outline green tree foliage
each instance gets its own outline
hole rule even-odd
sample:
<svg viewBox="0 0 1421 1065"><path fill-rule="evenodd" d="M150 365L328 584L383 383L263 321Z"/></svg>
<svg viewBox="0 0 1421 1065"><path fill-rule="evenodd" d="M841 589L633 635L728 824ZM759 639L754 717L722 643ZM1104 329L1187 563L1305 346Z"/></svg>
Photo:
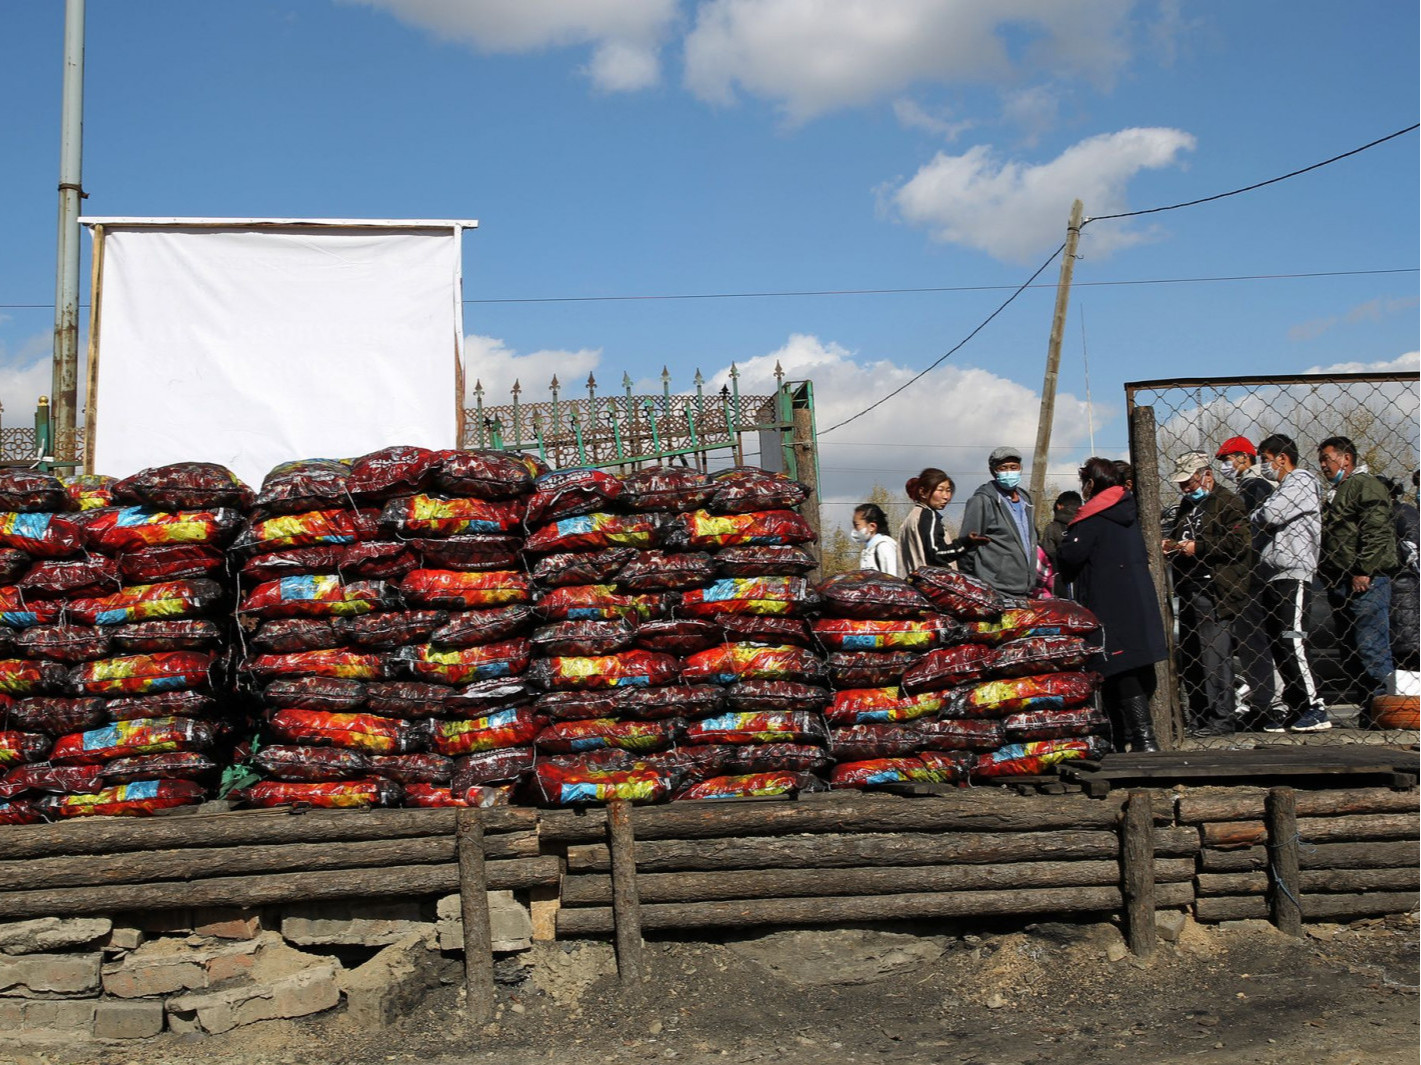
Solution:
<svg viewBox="0 0 1421 1065"><path fill-rule="evenodd" d="M842 527L837 527L823 539L821 546L821 575L826 578L858 569L861 550Z"/></svg>

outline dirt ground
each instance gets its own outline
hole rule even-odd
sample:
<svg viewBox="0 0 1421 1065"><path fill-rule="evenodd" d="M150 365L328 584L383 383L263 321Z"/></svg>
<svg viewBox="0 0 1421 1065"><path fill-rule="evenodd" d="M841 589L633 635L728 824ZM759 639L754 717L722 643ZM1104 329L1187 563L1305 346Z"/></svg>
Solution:
<svg viewBox="0 0 1421 1065"><path fill-rule="evenodd" d="M1263 922L1239 922L1215 928L1186 924L1176 943L1166 942L1149 962L1126 956L1118 929L1108 924L1042 924L991 929L858 928L717 937L716 941L648 941L645 956L647 983L634 994L620 989L610 945L592 942L548 944L500 961L497 1019L482 1029L467 1023L456 962L447 962L450 983L431 992L421 1007L388 1030L356 1030L343 1015L251 1026L217 1037L167 1036L139 1045L15 1053L19 1065L83 1062L87 1065L172 1065L198 1061L220 1065L532 1064L623 1065L659 1060L681 1065L854 1062L974 1065L1197 1063L1204 1065L1414 1065L1418 1059L1418 925L1412 914L1347 925L1310 925L1303 939L1286 938Z"/></svg>

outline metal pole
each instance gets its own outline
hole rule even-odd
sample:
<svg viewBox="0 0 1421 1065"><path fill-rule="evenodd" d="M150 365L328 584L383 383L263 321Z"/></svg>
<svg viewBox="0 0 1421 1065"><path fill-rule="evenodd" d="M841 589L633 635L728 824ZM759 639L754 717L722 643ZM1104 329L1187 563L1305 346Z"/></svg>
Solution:
<svg viewBox="0 0 1421 1065"><path fill-rule="evenodd" d="M57 263L57 277L52 376L52 438L55 457L61 461L75 458L75 425L77 401L80 229L78 221L82 196L82 107L85 7L84 0L66 0L65 19Z"/></svg>
<svg viewBox="0 0 1421 1065"><path fill-rule="evenodd" d="M1042 392L1038 429L1030 480L1030 492L1038 514L1049 514L1049 508L1043 509L1043 499L1049 455L1060 354L1076 251L1082 223L1083 203L1075 199L1071 212L1061 267Z"/></svg>

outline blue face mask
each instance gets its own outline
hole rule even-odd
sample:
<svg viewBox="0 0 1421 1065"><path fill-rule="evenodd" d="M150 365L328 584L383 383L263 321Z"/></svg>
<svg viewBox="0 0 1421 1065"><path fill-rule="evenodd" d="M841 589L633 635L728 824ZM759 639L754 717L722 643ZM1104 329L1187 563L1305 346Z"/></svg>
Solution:
<svg viewBox="0 0 1421 1065"><path fill-rule="evenodd" d="M1334 485L1339 485L1345 477L1345 471L1339 468L1335 474L1330 479L1330 483Z"/></svg>
<svg viewBox="0 0 1421 1065"><path fill-rule="evenodd" d="M1195 502L1200 502L1206 498L1209 493L1207 489L1200 487L1185 494L1185 498Z"/></svg>
<svg viewBox="0 0 1421 1065"><path fill-rule="evenodd" d="M1019 484L1021 479L1021 475L1020 471L1004 471L998 472L994 475L995 482L1002 487L1006 489L1015 489Z"/></svg>

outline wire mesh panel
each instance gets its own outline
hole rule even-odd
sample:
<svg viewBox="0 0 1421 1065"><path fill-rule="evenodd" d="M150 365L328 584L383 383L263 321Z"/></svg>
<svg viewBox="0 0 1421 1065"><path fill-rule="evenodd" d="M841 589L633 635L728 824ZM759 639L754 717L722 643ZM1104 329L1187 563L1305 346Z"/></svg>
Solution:
<svg viewBox="0 0 1421 1065"><path fill-rule="evenodd" d="M1417 738L1415 703L1389 696L1418 669L1416 471L1420 462L1418 374L1355 374L1130 382L1125 386L1128 406L1153 408L1163 537L1151 559L1166 572L1179 694L1185 727L1194 738L1211 744L1300 740L1340 742ZM1351 441L1355 472L1333 483L1334 465L1320 465L1319 446L1333 440L1327 458L1348 450L1337 438ZM1296 469L1285 461L1296 448Z"/></svg>

